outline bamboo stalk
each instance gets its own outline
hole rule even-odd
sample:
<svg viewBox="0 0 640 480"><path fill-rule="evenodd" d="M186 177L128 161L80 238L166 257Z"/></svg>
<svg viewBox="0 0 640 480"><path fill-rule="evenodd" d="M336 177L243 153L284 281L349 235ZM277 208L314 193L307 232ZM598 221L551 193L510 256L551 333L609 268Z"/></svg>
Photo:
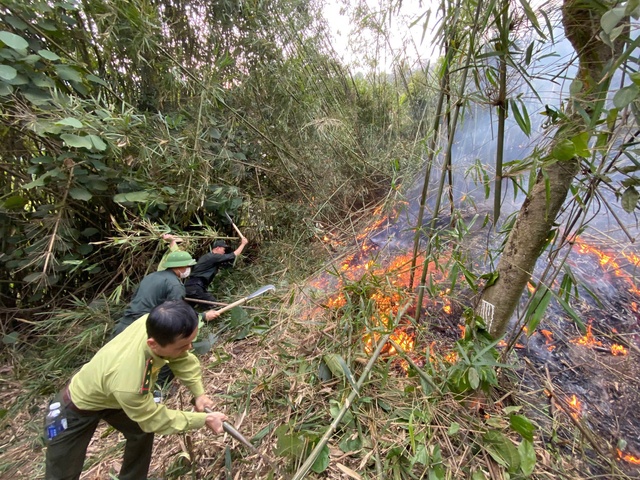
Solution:
<svg viewBox="0 0 640 480"><path fill-rule="evenodd" d="M304 463L297 471L291 480L300 480L304 479L323 448L333 434L355 398L378 358L384 346L390 338L391 332L382 337L377 347L366 366L356 385L356 389L352 390L349 396L344 403L340 411L323 436Z"/></svg>
<svg viewBox="0 0 640 480"><path fill-rule="evenodd" d="M316 446L300 468L296 472L290 480L303 480L326 444L337 428L340 422L352 404L355 398L359 393L362 386L368 377L369 374L380 355L382 350L388 341L397 323L404 315L412 302L408 301L403 307L398 314L394 323L390 329L390 333L385 334L380 340L356 385L344 403L340 411Z"/></svg>

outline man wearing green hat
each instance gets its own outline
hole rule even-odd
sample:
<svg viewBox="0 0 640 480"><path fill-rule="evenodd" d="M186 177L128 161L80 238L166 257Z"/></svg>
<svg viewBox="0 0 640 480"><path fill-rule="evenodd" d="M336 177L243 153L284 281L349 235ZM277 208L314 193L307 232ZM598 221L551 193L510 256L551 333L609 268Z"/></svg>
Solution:
<svg viewBox="0 0 640 480"><path fill-rule="evenodd" d="M148 313L156 306L168 300L183 300L186 294L182 280L187 278L191 272L191 268L196 262L188 252L178 250L170 253L166 258L165 264L166 270L154 272L144 277L124 313L115 326L113 336L120 334L127 327L140 317Z"/></svg>

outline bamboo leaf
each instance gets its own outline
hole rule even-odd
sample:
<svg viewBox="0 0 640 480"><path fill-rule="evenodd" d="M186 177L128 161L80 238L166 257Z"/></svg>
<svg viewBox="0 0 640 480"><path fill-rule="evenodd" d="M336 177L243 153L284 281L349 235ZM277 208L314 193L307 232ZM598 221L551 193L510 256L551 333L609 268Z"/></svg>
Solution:
<svg viewBox="0 0 640 480"><path fill-rule="evenodd" d="M544 33L541 29L539 24L535 13L527 0L519 0L524 10L527 17L535 29L542 38L547 39Z"/></svg>
<svg viewBox="0 0 640 480"><path fill-rule="evenodd" d="M525 105L521 102L514 100L510 101L515 120L525 135L530 136L531 132L531 122ZM523 111L520 111L520 107L518 105L519 102Z"/></svg>
<svg viewBox="0 0 640 480"><path fill-rule="evenodd" d="M528 331L532 334L540 323L550 301L552 296L550 291L546 286L542 285L537 290L529 306L527 313L528 323L527 322Z"/></svg>
<svg viewBox="0 0 640 480"><path fill-rule="evenodd" d="M629 186L624 192L622 196L622 205L624 210L628 213L633 213L637 206L640 195L636 189L633 186Z"/></svg>

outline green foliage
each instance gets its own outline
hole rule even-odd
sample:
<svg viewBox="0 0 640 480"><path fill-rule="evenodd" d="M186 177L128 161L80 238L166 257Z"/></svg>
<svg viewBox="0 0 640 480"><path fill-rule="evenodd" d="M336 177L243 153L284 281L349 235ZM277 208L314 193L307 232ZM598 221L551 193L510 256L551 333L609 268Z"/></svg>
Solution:
<svg viewBox="0 0 640 480"><path fill-rule="evenodd" d="M471 310L465 313L466 318L465 333L464 337L456 342L456 350L459 359L446 371L446 382L451 391L457 394L462 394L477 390L488 391L499 384L496 372L497 367L509 367L497 361L499 354L496 348L498 341L493 340L487 333L480 317L475 316Z"/></svg>

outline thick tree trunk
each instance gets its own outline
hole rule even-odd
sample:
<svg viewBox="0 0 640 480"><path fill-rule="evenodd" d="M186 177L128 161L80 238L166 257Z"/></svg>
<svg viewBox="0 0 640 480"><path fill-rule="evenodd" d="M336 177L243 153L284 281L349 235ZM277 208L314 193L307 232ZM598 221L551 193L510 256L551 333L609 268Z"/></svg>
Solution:
<svg viewBox="0 0 640 480"><path fill-rule="evenodd" d="M577 156L568 161L559 161L543 167L537 176L535 185L523 204L505 246L497 268L498 277L496 282L483 291L477 311L486 321L490 332L495 338L505 334L510 319L530 278L537 260L542 253L573 181L580 169L580 161ZM608 62L617 53L598 39L601 17L614 2L603 2L600 6L601 10L595 10L596 3L583 0L565 0L563 6L563 22L566 36L571 42L579 58L579 69L576 77L583 85L581 92L572 99L573 105L577 104L590 113L597 102L602 100L607 90L605 83L600 84ZM559 128L550 151L556 143L590 129L582 118L569 104L567 122ZM618 43L616 50L622 50L622 42Z"/></svg>

